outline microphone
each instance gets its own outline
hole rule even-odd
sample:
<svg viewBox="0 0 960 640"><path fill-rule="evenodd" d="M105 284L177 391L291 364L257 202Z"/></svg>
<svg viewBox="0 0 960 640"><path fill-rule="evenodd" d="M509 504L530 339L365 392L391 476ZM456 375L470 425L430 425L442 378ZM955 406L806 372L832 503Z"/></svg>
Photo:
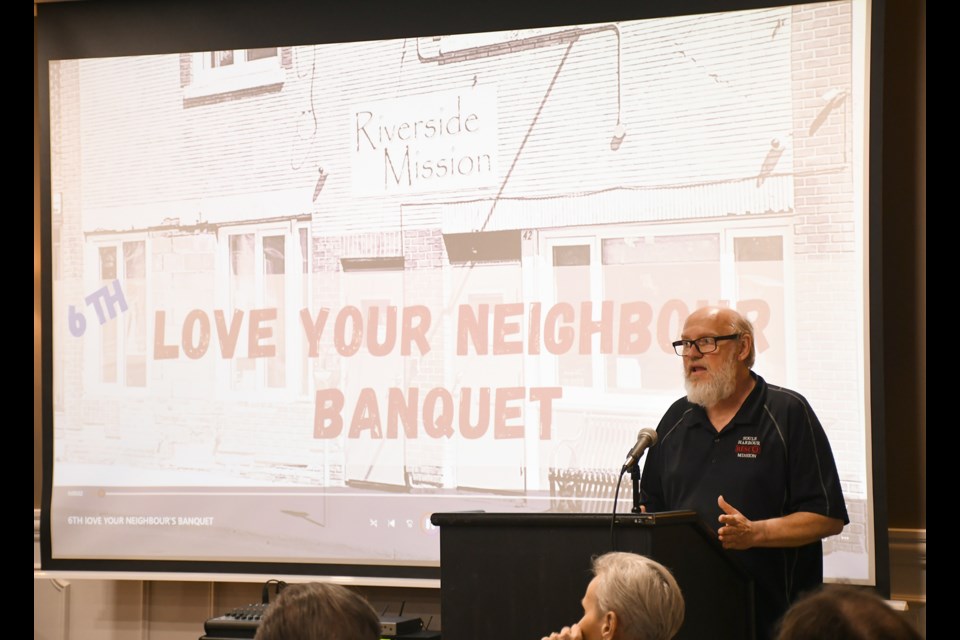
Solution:
<svg viewBox="0 0 960 640"><path fill-rule="evenodd" d="M638 434L637 441L627 455L626 459L623 466L624 471L637 463L647 449L657 443L658 435L654 429L650 428L643 428Z"/></svg>

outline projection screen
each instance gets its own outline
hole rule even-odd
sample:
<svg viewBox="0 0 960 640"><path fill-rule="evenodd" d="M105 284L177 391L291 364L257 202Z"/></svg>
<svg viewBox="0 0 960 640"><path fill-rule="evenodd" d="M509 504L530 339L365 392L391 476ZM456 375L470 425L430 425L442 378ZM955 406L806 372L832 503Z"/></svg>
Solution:
<svg viewBox="0 0 960 640"><path fill-rule="evenodd" d="M354 19L280 1L274 22L226 15L204 42L202 21L180 30L172 11L115 41L43 40L46 14L59 35L92 4L106 25L124 3L76 3L74 8L39 5L46 313L46 469L44 567L319 571L359 575L438 576L439 537L429 518L435 511L611 512L624 453L683 391L681 362L671 347L688 312L706 303L737 307L757 326L757 373L807 396L828 432L839 467L852 524L824 544L826 579L873 585L877 578L872 456L869 224L870 1L842 0L681 13L684 3L660 3L651 16L601 3L575 14L438 16ZM620 489L618 511L631 509L628 476ZM192 8L211 21L226 2Z"/></svg>

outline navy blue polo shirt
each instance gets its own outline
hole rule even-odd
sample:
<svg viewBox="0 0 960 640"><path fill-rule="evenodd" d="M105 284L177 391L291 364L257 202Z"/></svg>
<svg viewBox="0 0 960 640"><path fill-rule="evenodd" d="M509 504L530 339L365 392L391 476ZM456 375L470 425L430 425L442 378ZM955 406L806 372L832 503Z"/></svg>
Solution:
<svg viewBox="0 0 960 640"><path fill-rule="evenodd" d="M682 397L669 408L658 426L658 443L648 450L641 480L641 501L649 512L684 509L695 510L716 533L720 526L717 499L720 495L750 520L761 520L804 511L849 521L833 454L824 430L806 399L794 391L768 384L752 371L756 385L733 419L719 433L710 422L704 409ZM768 637L774 623L800 594L823 583L822 545L819 541L805 546L789 548L757 548L744 551L730 551L755 578L758 638Z"/></svg>

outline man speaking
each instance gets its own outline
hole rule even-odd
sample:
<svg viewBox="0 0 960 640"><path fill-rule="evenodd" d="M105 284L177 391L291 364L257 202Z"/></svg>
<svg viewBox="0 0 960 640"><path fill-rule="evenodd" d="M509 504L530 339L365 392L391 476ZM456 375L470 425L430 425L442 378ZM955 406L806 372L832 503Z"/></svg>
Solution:
<svg viewBox="0 0 960 640"><path fill-rule="evenodd" d="M657 429L657 445L648 451L641 479L641 502L646 512L693 509L716 530L721 544L738 558L755 579L757 639L771 638L775 623L799 595L823 583L822 538L840 533L849 520L832 451L824 430L806 399L794 391L768 384L751 370L756 356L752 323L730 308L708 307L695 310L686 320L680 339L672 344L683 360L686 397L676 401L663 416Z"/></svg>

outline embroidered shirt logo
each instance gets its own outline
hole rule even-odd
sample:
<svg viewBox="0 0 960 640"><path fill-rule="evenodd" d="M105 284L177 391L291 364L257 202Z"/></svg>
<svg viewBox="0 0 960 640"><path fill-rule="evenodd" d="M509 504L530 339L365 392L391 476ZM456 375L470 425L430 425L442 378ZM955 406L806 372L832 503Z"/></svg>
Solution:
<svg viewBox="0 0 960 640"><path fill-rule="evenodd" d="M754 436L743 436L738 441L736 447L736 453L738 458L757 458L761 451L760 443L758 437Z"/></svg>

